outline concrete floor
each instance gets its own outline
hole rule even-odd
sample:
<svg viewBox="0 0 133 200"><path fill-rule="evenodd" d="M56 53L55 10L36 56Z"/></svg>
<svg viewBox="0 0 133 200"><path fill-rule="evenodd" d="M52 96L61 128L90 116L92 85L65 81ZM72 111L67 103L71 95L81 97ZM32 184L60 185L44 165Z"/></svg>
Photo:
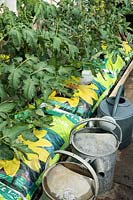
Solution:
<svg viewBox="0 0 133 200"><path fill-rule="evenodd" d="M98 200L133 200L133 140L132 138L132 142L129 146L122 150L118 152L117 160L115 170L114 182L112 190L103 195L98 197ZM124 96L129 99L132 104L133 102L133 71L132 71L126 82L124 86Z"/></svg>

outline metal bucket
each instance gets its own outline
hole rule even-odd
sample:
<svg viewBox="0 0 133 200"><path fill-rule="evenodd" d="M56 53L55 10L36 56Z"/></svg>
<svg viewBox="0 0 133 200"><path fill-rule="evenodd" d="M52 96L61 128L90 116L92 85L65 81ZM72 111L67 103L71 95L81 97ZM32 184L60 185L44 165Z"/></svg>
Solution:
<svg viewBox="0 0 133 200"><path fill-rule="evenodd" d="M97 196L99 188L99 185L97 176L94 170L89 163L88 163L83 159L77 155L74 154L70 152L62 150L59 151L56 151L53 153L58 154L63 154L73 158L77 160L80 164L72 162L67 162L69 161L62 162L62 161L52 165L52 166L49 167L50 155L48 158L46 163L45 170L42 181L43 191L43 195L42 200L58 200L62 199L69 200L83 200L86 198L80 198L72 197L66 198L68 197L59 198L58 194L53 193L53 192L50 188L48 181L48 177L51 175L52 176L52 180L50 179L51 181L55 180L56 187L58 187L58 181L64 179L64 177L62 174L63 172L61 170L56 173L52 170L55 170L60 165L64 167L68 170L71 170L72 172L72 173L85 176L88 181L88 178L93 181L93 184L91 184L90 183L89 188L91 188L91 192L87 193L87 200L95 200ZM72 182L71 177L69 180L67 175L67 184L69 188L69 182ZM61 179L54 179L57 177L57 173L60 178ZM65 189L68 193L67 188L67 187L64 187L64 191ZM75 182L73 184L75 185L79 183ZM62 185L61 185L59 189L63 188L62 187ZM79 184L79 186L82 190L82 186L81 184L81 188ZM62 183L64 184L63 181ZM73 191L76 192L78 191Z"/></svg>
<svg viewBox="0 0 133 200"><path fill-rule="evenodd" d="M112 121L100 118L90 118L92 119L85 120L80 123L74 127L71 131L70 141L72 148L72 152L78 155L90 163L95 170L97 174L99 181L99 194L101 194L111 189L112 187L114 172L116 160L116 153L122 139L122 132L120 126ZM110 129L111 126L116 129L117 128L117 134L116 136L115 132ZM102 128L100 128L105 126L106 130ZM109 131L107 133L107 127Z"/></svg>

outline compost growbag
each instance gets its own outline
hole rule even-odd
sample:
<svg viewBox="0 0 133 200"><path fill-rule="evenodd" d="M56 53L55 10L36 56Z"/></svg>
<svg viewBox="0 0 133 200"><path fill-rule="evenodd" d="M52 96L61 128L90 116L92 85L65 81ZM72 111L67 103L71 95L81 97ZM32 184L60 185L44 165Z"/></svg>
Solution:
<svg viewBox="0 0 133 200"><path fill-rule="evenodd" d="M90 116L93 105L97 102L98 99L101 94L101 89L100 91L98 87L95 83L95 82L88 85L79 85L81 84L74 86L77 88L73 90L73 94L74 93L71 98L60 97L56 91L52 91L54 92L49 96L49 103L56 108L58 108L60 109L71 113L82 117L83 118L89 117Z"/></svg>
<svg viewBox="0 0 133 200"><path fill-rule="evenodd" d="M33 133L39 139L35 142L33 142L28 140L24 140L21 134L18 138L31 149L38 154L30 154L32 153L27 154L29 160L20 161L15 158L13 160L9 161L0 161L0 200L4 199L5 200L14 200L31 199L33 195L38 188L41 182L41 175L45 167L45 163L49 154L53 152L55 150L63 149L67 147L69 143L70 130L75 124L79 122L80 118L71 114L67 113L67 114L59 112L51 111L53 116L53 121L50 127L48 128L43 128L39 130L34 130ZM57 157L53 159L53 162L57 160Z"/></svg>
<svg viewBox="0 0 133 200"><path fill-rule="evenodd" d="M119 73L124 66L125 65L125 61L118 55L115 63L113 63L112 58L112 52L110 55L109 53L103 62L103 64L101 67L101 72L97 73L90 85L81 85L79 79L79 84L77 81L77 84L72 88L70 87L71 90L73 90L73 94L71 98L66 98L61 96L55 91L53 91L49 97L49 103L56 108L58 108L71 113L81 116L82 118L86 118L91 116L91 115L95 110L99 104L101 100L107 96L109 91L116 81ZM130 58L133 54L133 52L129 46L126 42L122 42L125 49L126 57L129 61ZM68 86L66 87L69 87L69 83Z"/></svg>
<svg viewBox="0 0 133 200"><path fill-rule="evenodd" d="M6 161L0 160L0 200L30 200L38 188L41 182L41 175L45 167L45 163L47 158L49 154L58 149L63 149L67 147L69 143L69 137L71 128L81 120L80 116L84 118L88 117L93 112L100 102L108 93L110 89L117 79L117 75L123 67L125 62L118 56L116 63L112 63L111 57L110 55L105 63L105 65L101 67L102 71L103 71L102 76L99 72L90 85L78 85L74 94L71 98L66 98L58 96L55 90L49 97L49 101L53 107L53 109L47 111L47 113L53 116L53 122L49 128L43 128L43 126L41 130L34 130L34 133L38 139L37 143L26 140L24 140L22 136L19 136L19 140L28 145L33 151L39 154L32 154L28 155L29 160L19 161L15 158L10 161ZM127 55L127 61L133 55L133 51ZM129 49L125 43L126 52L128 53ZM53 162L55 162L58 158L54 156Z"/></svg>

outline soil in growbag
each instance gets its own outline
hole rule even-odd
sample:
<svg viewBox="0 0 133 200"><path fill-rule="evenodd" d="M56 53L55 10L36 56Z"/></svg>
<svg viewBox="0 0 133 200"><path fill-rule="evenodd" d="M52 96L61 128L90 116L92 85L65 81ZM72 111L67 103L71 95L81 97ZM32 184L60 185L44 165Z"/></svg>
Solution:
<svg viewBox="0 0 133 200"><path fill-rule="evenodd" d="M53 117L53 121L50 128L46 128L39 130L34 130L33 134L35 134L38 139L38 141L34 142L28 141L30 140L24 140L21 135L20 137L19 135L19 140L23 141L23 143L28 145L34 152L38 153L38 155L36 154L31 154L27 155L30 160L24 160L24 162L20 162L20 161L14 158L13 160L9 161L4 161L0 160L0 200L20 200L24 199L26 200L30 200L35 192L38 188L41 183L41 181L42 173L45 167L45 163L47 158L50 153L56 150L63 149L68 146L69 142L69 136L71 128L77 123L79 123L80 119L80 118L71 114L57 113ZM54 163L58 159L59 158L55 156L53 160Z"/></svg>

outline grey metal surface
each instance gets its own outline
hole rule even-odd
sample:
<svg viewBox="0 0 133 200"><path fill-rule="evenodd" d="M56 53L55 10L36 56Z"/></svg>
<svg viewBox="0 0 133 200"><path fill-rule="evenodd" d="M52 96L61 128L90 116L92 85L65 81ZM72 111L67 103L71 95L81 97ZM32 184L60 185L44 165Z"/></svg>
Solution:
<svg viewBox="0 0 133 200"><path fill-rule="evenodd" d="M108 192L102 196L98 197L98 200L133 200L133 139L131 143L127 148L126 148L120 151L118 151L117 160L115 169L114 184L112 190ZM124 86L124 96L127 98L133 103L133 71L132 71L126 82Z"/></svg>
<svg viewBox="0 0 133 200"><path fill-rule="evenodd" d="M113 179L116 160L116 154L118 146L117 143L118 142L116 137L102 130L99 127L97 128L92 127L92 123L90 128L81 128L76 131L78 126L80 127L83 123L82 121L79 125L75 126L76 127L72 129L71 136L72 152L73 152L78 155L85 159L87 159L93 166L97 172L97 174L99 181L100 188L99 189L99 194L104 193L112 188ZM103 149L102 148L103 155L101 154L99 154L100 149L96 150L97 154L93 152L95 151L94 150L85 152L86 146L88 142L88 146L94 144L94 148L97 149L98 145L98 138L96 143L93 139L89 140L91 141L87 140L87 137L84 137L83 133L86 133L91 136L97 134L99 135L99 140L100 140L103 141L103 148L104 148L104 143L106 144L105 149ZM84 138L84 143L82 142L83 147L81 149L80 147L76 142L75 138L76 134L81 134L82 138L82 141ZM106 140L105 137L108 134L113 137L116 141L115 143L112 139L112 145L113 147L109 153L106 148L110 144L111 140L109 139ZM100 167L101 172L99 174L99 171L97 170L99 166L96 166L98 164L97 162L95 166L93 164L97 159L100 159L103 164L104 167L103 172ZM85 125L89 125L90 120L91 121L96 122L103 121L105 120L103 119L97 118L94 118L86 120L84 122ZM120 135L120 141L121 139L121 133L122 135L119 125L115 124L112 122L110 122L112 124L119 127ZM107 120L106 120L104 121L109 123L109 121ZM105 154L103 151L103 150L106 152ZM102 138L102 140L101 140L100 135Z"/></svg>
<svg viewBox="0 0 133 200"><path fill-rule="evenodd" d="M122 142L120 146L120 149L122 149L129 145L131 142L131 138L133 126L133 104L131 104L127 98L121 97L120 99L120 103L118 105L115 115L113 117L120 126L122 130ZM111 116L112 114L113 107L114 105L115 99L114 97L110 97L108 98L103 100L100 104L97 111L99 117L106 116Z"/></svg>
<svg viewBox="0 0 133 200"><path fill-rule="evenodd" d="M117 160L115 170L115 174L113 188L108 192L107 192L103 195L98 197L97 200L133 200L133 140L130 145L126 148L121 151L122 152L118 151ZM133 70L130 76L127 81L127 82L124 86L125 89L124 94L133 104ZM37 198L33 200L43 200L38 198ZM117 185L116 183L117 181Z"/></svg>
<svg viewBox="0 0 133 200"><path fill-rule="evenodd" d="M120 100L119 104L118 104L116 112L114 116L112 117L117 120L122 120L130 117L133 116L133 106L129 101L127 98L123 97L121 97ZM112 112L114 107L115 99L115 97L111 97L104 99L100 104L98 110L99 112L99 108L101 112L105 115L112 116Z"/></svg>
<svg viewBox="0 0 133 200"><path fill-rule="evenodd" d="M79 168L83 166L87 169L92 176L92 177L94 181L94 189L93 187L94 192L93 196L87 200L95 200L98 194L99 188L99 183L98 178L94 170L91 166L87 161L83 159L79 156L73 153L67 151L61 150L57 150L59 151L55 151L54 154L63 154L71 157L81 163L80 164L80 165L76 163L74 163L75 167ZM64 163L62 162L61 162L54 164L53 165L49 167L50 155L49 156L46 162L46 169L44 174L43 177L42 181L43 191L42 199L45 200L54 200L55 198L54 199L50 193L47 189L47 185L44 185L44 180L47 176L49 172L50 174L51 169L53 168L60 163ZM65 163L69 163L68 164L70 163L66 161Z"/></svg>

